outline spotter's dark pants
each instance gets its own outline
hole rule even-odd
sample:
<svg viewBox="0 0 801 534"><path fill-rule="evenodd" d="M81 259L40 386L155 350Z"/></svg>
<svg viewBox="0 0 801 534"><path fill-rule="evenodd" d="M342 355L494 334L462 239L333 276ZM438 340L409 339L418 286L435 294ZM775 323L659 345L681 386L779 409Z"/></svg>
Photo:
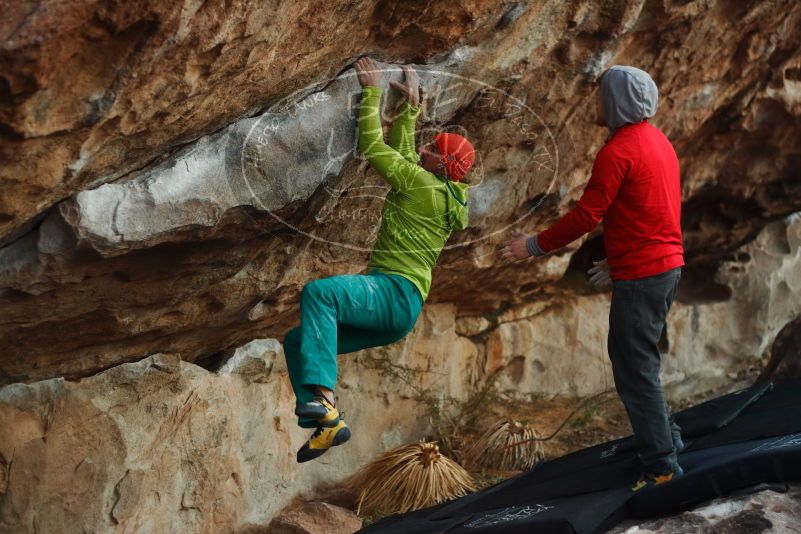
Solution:
<svg viewBox="0 0 801 534"><path fill-rule="evenodd" d="M636 438L640 446L638 458L645 472L659 474L673 471L678 464L676 447L681 443L680 429L673 421L665 401L659 376L661 360L658 344L664 328L667 314L674 299L681 274L681 267L642 279L614 281L609 320L610 326L608 341L608 349L612 365L616 389L626 409Z"/></svg>

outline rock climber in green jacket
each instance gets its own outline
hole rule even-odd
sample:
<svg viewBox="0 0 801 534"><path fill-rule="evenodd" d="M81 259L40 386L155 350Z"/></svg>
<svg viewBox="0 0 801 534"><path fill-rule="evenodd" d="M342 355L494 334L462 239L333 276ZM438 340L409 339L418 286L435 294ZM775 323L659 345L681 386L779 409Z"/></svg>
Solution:
<svg viewBox="0 0 801 534"><path fill-rule="evenodd" d="M378 173L391 187L383 206L381 227L370 257L366 274L342 275L311 281L301 291L301 325L286 333L284 345L289 375L297 402L295 411L301 427L317 429L297 453L297 462L305 462L318 457L332 447L346 442L352 434L336 407L334 393L337 376L337 355L394 343L411 331L429 292L433 268L452 231L466 229L468 188L466 174L474 162L474 148L464 137L451 133L440 133L417 153L414 138L415 124L419 111L419 83L417 73L409 67L403 67L405 83L391 82L406 98L389 134L389 144L384 142L380 111L382 72L370 58L361 58L355 65L362 93L358 122L360 150Z"/></svg>

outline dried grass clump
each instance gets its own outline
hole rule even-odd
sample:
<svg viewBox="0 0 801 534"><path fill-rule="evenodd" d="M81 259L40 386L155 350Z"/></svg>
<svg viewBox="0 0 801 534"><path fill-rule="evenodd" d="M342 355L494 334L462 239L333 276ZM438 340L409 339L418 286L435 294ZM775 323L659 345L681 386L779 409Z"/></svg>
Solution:
<svg viewBox="0 0 801 534"><path fill-rule="evenodd" d="M545 457L544 453L543 442L538 440L541 436L532 428L516 421L506 420L501 420L488 429L466 452L464 456L466 466L479 465L483 467L504 470L523 470L532 468Z"/></svg>
<svg viewBox="0 0 801 534"><path fill-rule="evenodd" d="M357 514L361 514L362 510L374 511L386 514L403 513L423 508L465 495L477 489L470 474L455 462L441 454L436 443L430 442L422 442L399 447L384 453L365 467L352 479L352 483L359 491Z"/></svg>

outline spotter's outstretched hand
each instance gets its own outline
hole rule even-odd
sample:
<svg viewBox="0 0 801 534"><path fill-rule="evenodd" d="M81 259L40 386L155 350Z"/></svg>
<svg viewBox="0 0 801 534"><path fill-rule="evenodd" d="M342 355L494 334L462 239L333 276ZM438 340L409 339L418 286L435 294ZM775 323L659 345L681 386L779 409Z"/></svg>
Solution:
<svg viewBox="0 0 801 534"><path fill-rule="evenodd" d="M504 242L499 252L500 255L503 260L509 263L520 261L529 257L530 257L526 244L528 237L520 231L512 231L512 239L511 239Z"/></svg>

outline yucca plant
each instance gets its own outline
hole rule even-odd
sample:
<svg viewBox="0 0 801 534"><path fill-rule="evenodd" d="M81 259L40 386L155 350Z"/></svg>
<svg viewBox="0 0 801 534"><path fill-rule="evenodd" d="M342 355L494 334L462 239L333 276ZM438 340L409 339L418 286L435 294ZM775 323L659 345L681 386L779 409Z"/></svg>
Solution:
<svg viewBox="0 0 801 534"><path fill-rule="evenodd" d="M538 440L539 434L531 427L512 420L500 420L487 430L464 454L464 462L465 466L478 465L483 467L504 470L521 470L530 469L544 458L543 442Z"/></svg>
<svg viewBox="0 0 801 534"><path fill-rule="evenodd" d="M386 514L403 513L427 507L462 496L477 489L470 474L455 462L440 453L438 445L433 442L420 442L399 447L386 452L367 465L352 479L352 483L358 490L357 514L361 514L362 510Z"/></svg>

